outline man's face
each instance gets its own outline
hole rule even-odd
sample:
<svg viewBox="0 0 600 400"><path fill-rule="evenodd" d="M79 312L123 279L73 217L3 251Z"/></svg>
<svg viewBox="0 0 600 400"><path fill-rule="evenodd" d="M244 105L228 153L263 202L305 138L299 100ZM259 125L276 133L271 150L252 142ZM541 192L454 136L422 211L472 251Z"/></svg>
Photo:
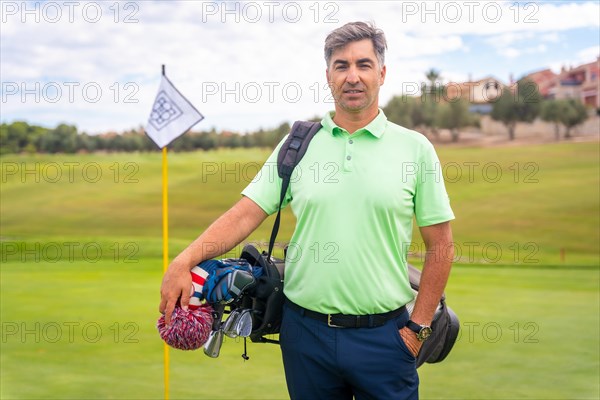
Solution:
<svg viewBox="0 0 600 400"><path fill-rule="evenodd" d="M329 85L336 103L336 111L343 111L351 113L357 113L365 111L373 111L377 109L379 89L384 82L386 70L384 66L380 68L371 39L365 39L360 41L351 42L344 47L333 52L326 74Z"/></svg>

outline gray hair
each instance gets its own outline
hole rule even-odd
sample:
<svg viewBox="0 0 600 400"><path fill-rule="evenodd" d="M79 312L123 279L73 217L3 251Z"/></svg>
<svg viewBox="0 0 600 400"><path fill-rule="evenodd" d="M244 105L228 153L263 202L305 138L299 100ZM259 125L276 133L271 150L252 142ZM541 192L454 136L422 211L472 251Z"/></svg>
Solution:
<svg viewBox="0 0 600 400"><path fill-rule="evenodd" d="M328 68L334 51L343 47L352 42L368 39L372 41L374 50L381 69L385 61L385 52L387 45L384 33L381 29L377 29L373 23L359 22L348 23L330 32L325 41L324 52Z"/></svg>

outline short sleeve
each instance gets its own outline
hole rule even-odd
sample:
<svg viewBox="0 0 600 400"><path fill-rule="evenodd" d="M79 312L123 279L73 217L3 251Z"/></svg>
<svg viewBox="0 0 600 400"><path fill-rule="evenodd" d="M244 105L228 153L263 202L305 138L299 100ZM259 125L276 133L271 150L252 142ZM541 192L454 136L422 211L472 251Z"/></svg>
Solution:
<svg viewBox="0 0 600 400"><path fill-rule="evenodd" d="M433 146L428 141L422 149L419 165L419 170L414 202L416 222L419 227L427 226L453 220L455 217L450 206L450 201L445 186L442 171L442 167Z"/></svg>
<svg viewBox="0 0 600 400"><path fill-rule="evenodd" d="M277 157L280 149L287 138L287 134L280 142L253 179L241 193L242 195L247 197L254 201L266 214L271 215L277 212L279 204L281 192L282 180L279 176L277 170ZM281 208L284 208L291 200L290 189L289 186Z"/></svg>

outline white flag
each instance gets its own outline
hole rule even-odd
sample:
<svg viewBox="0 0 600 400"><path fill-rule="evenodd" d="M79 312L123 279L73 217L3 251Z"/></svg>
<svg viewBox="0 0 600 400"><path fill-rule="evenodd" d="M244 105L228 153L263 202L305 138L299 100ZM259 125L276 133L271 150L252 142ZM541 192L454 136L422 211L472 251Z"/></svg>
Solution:
<svg viewBox="0 0 600 400"><path fill-rule="evenodd" d="M146 129L147 135L161 148L166 146L175 139L187 131L204 118L200 113L174 86L163 73L158 93L155 99Z"/></svg>

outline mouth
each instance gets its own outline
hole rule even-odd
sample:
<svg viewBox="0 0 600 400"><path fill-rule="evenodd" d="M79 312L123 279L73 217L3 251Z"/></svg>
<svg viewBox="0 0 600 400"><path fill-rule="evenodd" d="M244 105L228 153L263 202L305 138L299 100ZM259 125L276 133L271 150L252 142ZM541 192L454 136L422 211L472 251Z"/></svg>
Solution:
<svg viewBox="0 0 600 400"><path fill-rule="evenodd" d="M354 89L350 89L348 90L344 90L343 93L346 94L359 94L364 92L362 90Z"/></svg>

